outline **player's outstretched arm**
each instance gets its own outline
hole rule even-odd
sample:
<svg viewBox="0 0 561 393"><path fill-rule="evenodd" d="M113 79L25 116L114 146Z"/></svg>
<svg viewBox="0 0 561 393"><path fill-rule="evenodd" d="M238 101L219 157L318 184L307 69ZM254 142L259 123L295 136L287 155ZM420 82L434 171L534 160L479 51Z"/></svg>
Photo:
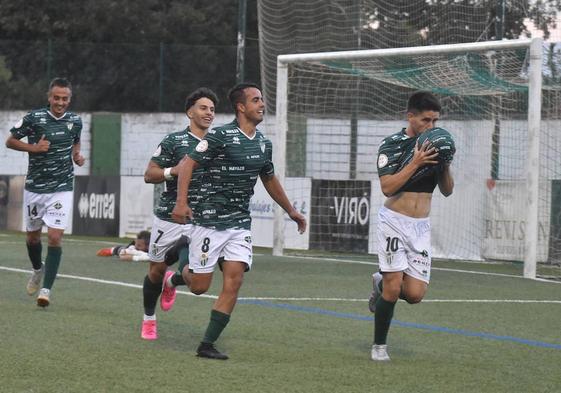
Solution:
<svg viewBox="0 0 561 393"><path fill-rule="evenodd" d="M51 143L47 139L46 140L44 134L41 138L36 144L27 143L22 141L18 139L11 134L6 141L6 147L14 150L26 152L31 153L38 153L47 152Z"/></svg>
<svg viewBox="0 0 561 393"><path fill-rule="evenodd" d="M193 218L192 211L188 205L188 191L194 170L198 167L198 163L191 158L187 156L178 164L178 180L176 204L172 212L172 217L174 221L182 224L186 223L188 218Z"/></svg>
<svg viewBox="0 0 561 393"><path fill-rule="evenodd" d="M304 233L306 229L307 225L305 217L301 214L293 207L288 198L283 188L278 179L275 175L268 176L262 174L261 179L265 188L274 201L282 207L287 213L291 219L297 223L299 233Z"/></svg>

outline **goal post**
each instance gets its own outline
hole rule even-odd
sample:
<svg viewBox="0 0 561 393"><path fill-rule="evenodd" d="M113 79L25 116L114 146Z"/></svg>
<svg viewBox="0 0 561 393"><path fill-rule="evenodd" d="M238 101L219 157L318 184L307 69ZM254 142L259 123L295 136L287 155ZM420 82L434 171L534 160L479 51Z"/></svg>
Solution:
<svg viewBox="0 0 561 393"><path fill-rule="evenodd" d="M540 136L541 112L542 66L542 39L536 38L531 41L529 50L530 62L529 68L528 99L528 167L526 180L527 202L527 235L525 239L524 278L536 278L537 254L538 228L538 209L539 187L539 158Z"/></svg>
<svg viewBox="0 0 561 393"><path fill-rule="evenodd" d="M309 131L313 119L325 129L327 123L350 123L351 112L361 120L359 138L363 152L357 165L362 169L355 179L377 181L377 173L372 157L376 155L382 131L375 131L368 136L368 124L404 122L404 97L416 90L431 90L443 101L443 126L460 125L460 129L478 128L496 114L501 118L501 125L506 131L500 155L479 161L492 160L503 169L505 183L506 190L523 188L525 216L512 230L524 233L519 250L523 255L524 277L535 278L538 249L540 186L545 178L540 178L540 140L542 113L542 58L543 42L541 38L399 48L292 54L279 55L277 59L276 119L274 159L277 175L283 184L292 159L287 162L290 129L290 118L301 116ZM479 238L483 242L483 232L494 231L484 226L492 225L482 218L476 223L466 212L461 218L469 228L461 228L466 232L464 242L471 249L457 253L453 250L454 241L449 242L450 248L440 247L441 257L474 260L494 259L477 252ZM319 159L320 153L312 152L302 157L305 176L318 179L334 176L339 179L354 175L336 175L327 172L332 160L327 151L317 163L310 162ZM282 209L275 209L273 255L282 255L285 245L284 215ZM473 180L464 174L463 165L471 165L469 156L462 156L454 164L462 177L455 182L470 181L471 188L484 186L483 172L489 172L488 167L480 170ZM485 141L481 141L482 154L492 155L491 138L485 134ZM517 151L523 155L524 169L514 163ZM478 201L485 205L484 197L467 200L466 206ZM550 87L557 101L559 86ZM376 139L376 143L367 146L364 142ZM346 131L334 129L333 134L342 134ZM520 144L524 144L524 151L517 150ZM457 236L465 236L457 227ZM553 177L561 176L561 168ZM347 150L356 153L356 146ZM395 100L390 92L395 90ZM484 207L473 205L477 210ZM509 137L518 138L509 142ZM469 148L478 149L476 144ZM400 130L396 129L385 136Z"/></svg>

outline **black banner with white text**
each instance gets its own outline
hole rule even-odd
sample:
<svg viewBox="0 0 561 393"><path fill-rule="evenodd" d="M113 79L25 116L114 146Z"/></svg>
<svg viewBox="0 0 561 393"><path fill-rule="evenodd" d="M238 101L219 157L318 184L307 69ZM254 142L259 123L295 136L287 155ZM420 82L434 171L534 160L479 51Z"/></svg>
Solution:
<svg viewBox="0 0 561 393"><path fill-rule="evenodd" d="M312 180L312 204L310 222L310 249L316 249L356 252L368 252L371 181L327 180Z"/></svg>
<svg viewBox="0 0 561 393"><path fill-rule="evenodd" d="M120 180L120 176L76 176L74 186L73 234L80 235L115 236L119 236L119 226Z"/></svg>

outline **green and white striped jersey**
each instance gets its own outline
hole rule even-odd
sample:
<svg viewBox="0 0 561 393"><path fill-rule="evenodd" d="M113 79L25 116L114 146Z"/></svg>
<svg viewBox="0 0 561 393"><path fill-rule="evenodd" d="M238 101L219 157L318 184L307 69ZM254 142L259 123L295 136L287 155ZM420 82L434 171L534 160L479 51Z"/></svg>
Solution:
<svg viewBox="0 0 561 393"><path fill-rule="evenodd" d="M184 130L168 134L163 138L151 159L155 163L162 168L172 167L177 165L183 157L195 149L197 145L201 140L192 133L188 127ZM175 222L170 216L176 204L177 190L177 176L170 180L165 180L165 189L162 193L157 204L154 209L154 214L161 219L170 222ZM203 172L203 168L198 168L193 174L189 190L189 203L193 208L197 206L199 189L201 187L199 175Z"/></svg>
<svg viewBox="0 0 561 393"><path fill-rule="evenodd" d="M251 221L249 205L257 178L261 175L269 176L274 175L274 167L272 161L272 144L258 129L251 139L240 129L238 124L236 120L226 125L212 129L189 156L205 168L202 182L200 200L199 204L193 208L194 218L194 224L219 230L232 229L251 229Z"/></svg>
<svg viewBox="0 0 561 393"><path fill-rule="evenodd" d="M410 137L406 134L405 128L399 132L384 138L379 148L377 162L378 176L392 175L402 170L413 158L415 146L418 140L418 136ZM417 170L397 192L417 192L432 193L438 182L438 178L441 168L439 165L425 165Z"/></svg>
<svg viewBox="0 0 561 393"><path fill-rule="evenodd" d="M40 153L29 153L29 162L25 185L26 190L37 193L51 193L63 191L71 191L73 187L74 171L72 159L72 146L80 141L82 122L80 116L68 111L62 117L57 118L46 108L29 111L10 131L15 138L20 139L27 137L28 143L35 144L44 136L50 143L48 151Z"/></svg>

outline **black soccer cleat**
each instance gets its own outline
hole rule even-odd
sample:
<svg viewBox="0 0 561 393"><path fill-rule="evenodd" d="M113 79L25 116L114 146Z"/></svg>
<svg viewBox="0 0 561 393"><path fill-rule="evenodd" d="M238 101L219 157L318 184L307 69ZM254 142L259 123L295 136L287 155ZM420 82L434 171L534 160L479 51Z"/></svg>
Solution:
<svg viewBox="0 0 561 393"><path fill-rule="evenodd" d="M216 349L212 343L206 343L202 342L197 349L197 356L199 357L213 359L223 360L227 360L228 356L220 352Z"/></svg>

